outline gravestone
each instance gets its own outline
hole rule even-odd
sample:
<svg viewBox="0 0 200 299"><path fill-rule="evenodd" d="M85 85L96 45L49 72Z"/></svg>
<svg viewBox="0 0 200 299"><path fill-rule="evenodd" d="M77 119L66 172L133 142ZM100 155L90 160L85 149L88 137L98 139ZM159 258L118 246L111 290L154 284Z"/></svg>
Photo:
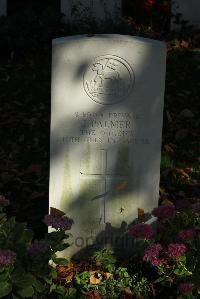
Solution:
<svg viewBox="0 0 200 299"><path fill-rule="evenodd" d="M200 28L200 1L198 0L189 0L191 1L185 0L173 0L172 3L172 12L175 17L177 14L181 14L181 16L180 20L188 21L188 25L192 25L197 28ZM176 24L176 19L174 16L172 19L172 29L178 29L180 26L180 24Z"/></svg>
<svg viewBox="0 0 200 299"><path fill-rule="evenodd" d="M7 5L7 1L5 0L0 0L0 16L6 16Z"/></svg>
<svg viewBox="0 0 200 299"><path fill-rule="evenodd" d="M121 14L121 0L65 0L61 0L61 12L65 15L63 19L67 23L74 25L83 25L87 26L89 24L94 23L98 26L104 26L110 23L115 23L113 24L119 23Z"/></svg>
<svg viewBox="0 0 200 299"><path fill-rule="evenodd" d="M65 211L69 217L73 218L75 223L72 229L73 237L71 241L72 246L65 252L68 256L79 252L84 248L94 243L106 242L116 247L116 239L127 230L127 226L137 218L139 207L149 213L158 203L162 124L163 112L166 50L164 43L144 38L115 35L97 35L92 37L82 36L75 36L53 40L52 83L51 146L50 187L50 206Z"/></svg>

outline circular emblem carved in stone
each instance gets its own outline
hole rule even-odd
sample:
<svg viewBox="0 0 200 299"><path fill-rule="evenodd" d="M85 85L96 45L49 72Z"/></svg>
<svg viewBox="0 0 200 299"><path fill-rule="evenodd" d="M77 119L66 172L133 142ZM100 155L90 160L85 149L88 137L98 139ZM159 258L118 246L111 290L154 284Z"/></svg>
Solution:
<svg viewBox="0 0 200 299"><path fill-rule="evenodd" d="M121 58L117 56L111 55L106 55L97 57L88 68L85 73L83 77L83 83L85 91L90 98L96 102L100 104L106 105L110 105L118 103L125 100L129 95L133 89L135 78L134 73L131 67L128 62Z"/></svg>

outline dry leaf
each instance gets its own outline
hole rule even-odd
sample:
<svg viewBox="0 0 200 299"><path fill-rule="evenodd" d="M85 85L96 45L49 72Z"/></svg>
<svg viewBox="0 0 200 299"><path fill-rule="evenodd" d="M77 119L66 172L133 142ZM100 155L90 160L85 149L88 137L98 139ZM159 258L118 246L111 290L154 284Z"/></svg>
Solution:
<svg viewBox="0 0 200 299"><path fill-rule="evenodd" d="M61 217L65 215L66 214L58 209L51 207L50 208L50 215L57 216L61 216Z"/></svg>
<svg viewBox="0 0 200 299"><path fill-rule="evenodd" d="M159 191L161 195L167 194L166 193L166 192L165 188L161 187L159 187Z"/></svg>
<svg viewBox="0 0 200 299"><path fill-rule="evenodd" d="M189 42L188 42L184 40L182 40L180 44L181 47L184 48L188 48L189 46Z"/></svg>
<svg viewBox="0 0 200 299"><path fill-rule="evenodd" d="M97 272L91 272L90 281L89 279L90 283L90 284L95 285L99 284L101 281L101 274L100 274Z"/></svg>
<svg viewBox="0 0 200 299"><path fill-rule="evenodd" d="M101 299L102 298L98 291L94 290L95 291L91 291L85 294L85 298L92 299Z"/></svg>
<svg viewBox="0 0 200 299"><path fill-rule="evenodd" d="M68 270L69 269L65 266L58 266L57 269L58 276L62 278L65 278L67 274Z"/></svg>
<svg viewBox="0 0 200 299"><path fill-rule="evenodd" d="M187 173L191 173L195 170L193 168L189 167L187 168L185 168L185 172Z"/></svg>
<svg viewBox="0 0 200 299"><path fill-rule="evenodd" d="M180 168L176 168L176 172L178 175L179 173L182 178L186 178L189 179L190 178L188 174L182 169Z"/></svg>
<svg viewBox="0 0 200 299"><path fill-rule="evenodd" d="M72 280L74 276L74 267L73 263L70 262L67 266L58 266L57 269L58 276L66 280L66 283L70 283Z"/></svg>
<svg viewBox="0 0 200 299"><path fill-rule="evenodd" d="M113 279L113 274L108 272L104 272L106 273L103 273L104 277L107 279Z"/></svg>
<svg viewBox="0 0 200 299"><path fill-rule="evenodd" d="M165 147L164 148L166 152L173 153L174 151L174 150L171 145L172 144L167 144L163 146Z"/></svg>
<svg viewBox="0 0 200 299"><path fill-rule="evenodd" d="M145 217L144 209L138 208L138 219L142 221L146 218Z"/></svg>
<svg viewBox="0 0 200 299"><path fill-rule="evenodd" d="M129 287L126 287L124 290L124 291L126 298L132 298L133 294Z"/></svg>
<svg viewBox="0 0 200 299"><path fill-rule="evenodd" d="M167 199L166 199L162 201L162 205L167 206L174 206L173 202Z"/></svg>
<svg viewBox="0 0 200 299"><path fill-rule="evenodd" d="M124 190L127 186L127 182L122 182L124 183L114 185L113 187L116 191L120 191Z"/></svg>
<svg viewBox="0 0 200 299"><path fill-rule="evenodd" d="M74 276L74 271L73 270L69 270L67 273L66 277L65 278L66 283L71 283Z"/></svg>

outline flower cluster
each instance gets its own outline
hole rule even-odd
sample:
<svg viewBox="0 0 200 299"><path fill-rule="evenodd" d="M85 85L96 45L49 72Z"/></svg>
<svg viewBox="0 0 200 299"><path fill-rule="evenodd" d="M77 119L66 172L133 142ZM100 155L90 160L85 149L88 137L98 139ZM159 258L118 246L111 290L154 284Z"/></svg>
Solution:
<svg viewBox="0 0 200 299"><path fill-rule="evenodd" d="M72 225L74 222L74 221L66 216L61 216L49 215L45 215L43 221L47 226L51 226L52 228L66 230L70 230Z"/></svg>
<svg viewBox="0 0 200 299"><path fill-rule="evenodd" d="M167 252L169 257L173 258L174 259L178 258L185 253L186 249L186 246L184 244L176 243L170 243L168 246L168 250Z"/></svg>
<svg viewBox="0 0 200 299"><path fill-rule="evenodd" d="M186 229L188 230L183 230L178 233L178 237L183 240L190 240L195 238L197 233L196 234L196 230L194 229Z"/></svg>
<svg viewBox="0 0 200 299"><path fill-rule="evenodd" d="M2 250L1 248L0 253L0 266L6 266L13 265L15 263L16 257L16 253L10 250Z"/></svg>
<svg viewBox="0 0 200 299"><path fill-rule="evenodd" d="M163 263L163 259L161 259L160 260L159 255L162 250L162 248L161 244L157 243L150 245L145 251L145 253L143 259L145 261L149 261L152 265L153 266L159 266Z"/></svg>
<svg viewBox="0 0 200 299"><path fill-rule="evenodd" d="M142 223L138 223L140 224L137 224L129 229L129 234L135 237L136 238L146 239L150 239L153 235L153 231L151 226L147 224Z"/></svg>
<svg viewBox="0 0 200 299"><path fill-rule="evenodd" d="M10 202L9 200L5 198L5 196L0 195L0 206L7 206L11 203Z"/></svg>
<svg viewBox="0 0 200 299"><path fill-rule="evenodd" d="M192 292L195 286L193 283L181 283L178 285L178 289L181 294L186 294Z"/></svg>
<svg viewBox="0 0 200 299"><path fill-rule="evenodd" d="M40 254L45 253L48 249L48 245L45 240L34 240L32 244L29 246L28 251L31 256L39 255Z"/></svg>
<svg viewBox="0 0 200 299"><path fill-rule="evenodd" d="M144 4L144 8L148 11L152 9L152 8L155 4L156 0L146 0Z"/></svg>
<svg viewBox="0 0 200 299"><path fill-rule="evenodd" d="M160 218L161 219L167 219L174 218L175 214L175 207L173 206L165 206L163 205L153 209L152 214L156 217Z"/></svg>

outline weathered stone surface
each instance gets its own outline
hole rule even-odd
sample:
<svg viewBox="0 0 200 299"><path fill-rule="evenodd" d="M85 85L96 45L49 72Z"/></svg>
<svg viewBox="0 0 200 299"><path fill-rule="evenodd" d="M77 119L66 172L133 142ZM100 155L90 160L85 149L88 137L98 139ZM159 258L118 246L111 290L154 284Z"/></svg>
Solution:
<svg viewBox="0 0 200 299"><path fill-rule="evenodd" d="M173 1L172 2L172 12L175 16L177 14L181 14L181 20L189 21L188 22L188 24L193 25L198 28L200 28L200 1L198 0L175 0ZM180 27L181 26L173 22L175 21L174 16L172 19L172 29L176 29Z"/></svg>
<svg viewBox="0 0 200 299"><path fill-rule="evenodd" d="M121 15L121 0L84 0L61 0L61 12L65 15L63 20L67 23L74 25L82 25L86 26L90 24L95 24L99 27L103 27L111 23L119 23Z"/></svg>
<svg viewBox="0 0 200 299"><path fill-rule="evenodd" d="M150 212L158 203L163 107L166 51L164 43L144 38L115 35L97 35L92 37L80 36L55 39L53 43L52 88L51 143L50 199L50 206L63 210L74 219L72 246L67 250L67 254L72 255L94 242L99 243L105 243L117 248L120 242L127 242L126 227L138 217L138 207ZM124 250L129 246L124 243L120 245Z"/></svg>
<svg viewBox="0 0 200 299"><path fill-rule="evenodd" d="M5 0L0 0L0 16L6 16L7 5L7 1Z"/></svg>

